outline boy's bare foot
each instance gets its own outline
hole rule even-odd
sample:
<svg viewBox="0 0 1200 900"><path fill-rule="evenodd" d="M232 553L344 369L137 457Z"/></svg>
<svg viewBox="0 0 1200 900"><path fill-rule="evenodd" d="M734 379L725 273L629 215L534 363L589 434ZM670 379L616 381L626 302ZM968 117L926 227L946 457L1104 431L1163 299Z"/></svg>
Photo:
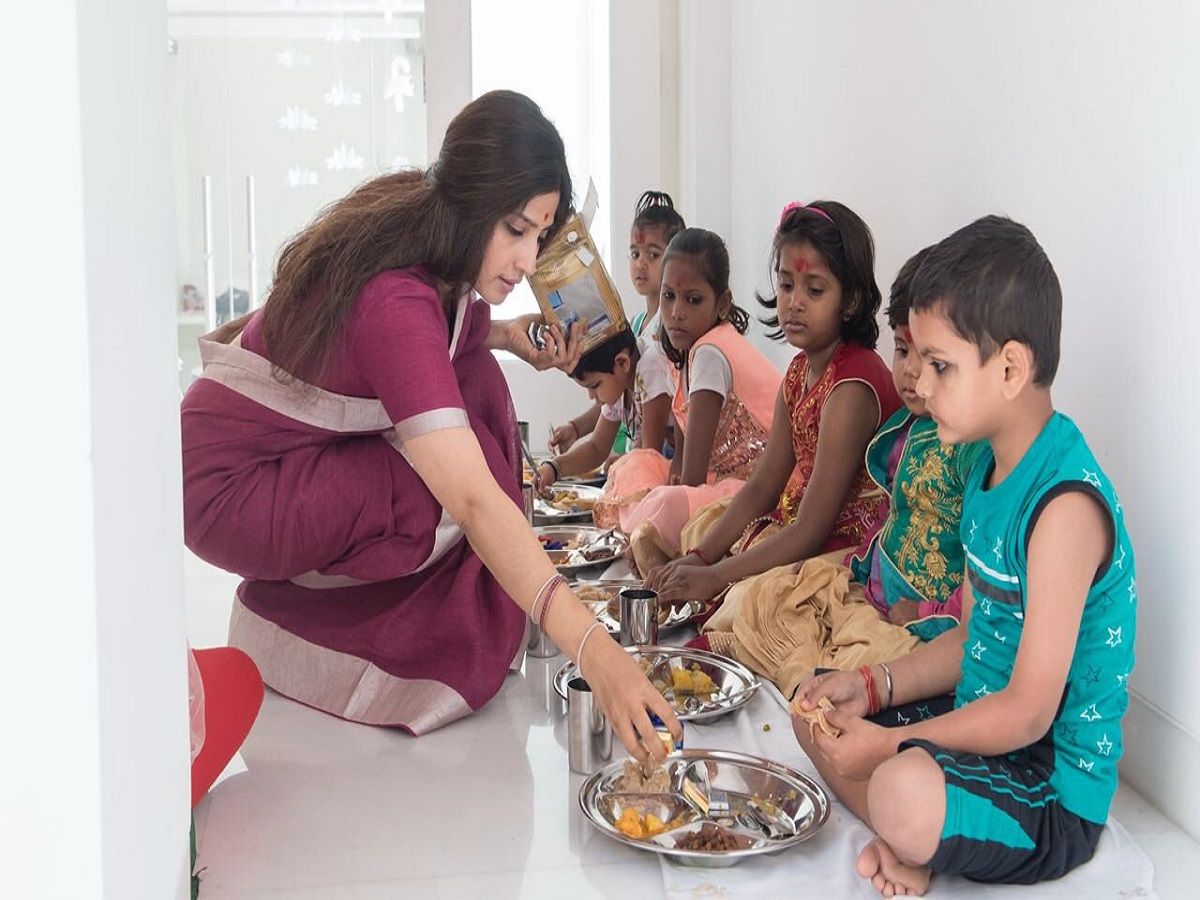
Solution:
<svg viewBox="0 0 1200 900"><path fill-rule="evenodd" d="M931 875L928 868L910 866L901 862L887 843L877 836L862 849L855 866L860 876L870 880L883 897L906 896L923 896L928 887Z"/></svg>

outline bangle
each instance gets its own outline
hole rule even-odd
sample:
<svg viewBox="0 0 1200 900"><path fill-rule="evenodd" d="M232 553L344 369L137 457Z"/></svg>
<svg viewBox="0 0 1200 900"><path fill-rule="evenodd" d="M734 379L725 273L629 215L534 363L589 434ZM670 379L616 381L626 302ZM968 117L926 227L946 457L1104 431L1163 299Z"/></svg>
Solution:
<svg viewBox="0 0 1200 900"><path fill-rule="evenodd" d="M565 580L561 575L557 575L549 582L547 587L543 589L546 592L541 611L538 617L538 627L544 630L544 626L548 613L549 609L559 587L565 584Z"/></svg>
<svg viewBox="0 0 1200 900"><path fill-rule="evenodd" d="M602 627L603 623L597 620L585 631L582 637L575 657L577 670L581 676L583 676L582 661L582 655L586 642L591 635L597 628Z"/></svg>
<svg viewBox="0 0 1200 900"><path fill-rule="evenodd" d="M538 621L537 610L539 602L543 600L543 595L546 591L562 575L556 574L547 579L547 580L536 593L530 607L529 616L532 621Z"/></svg>
<svg viewBox="0 0 1200 900"><path fill-rule="evenodd" d="M879 711L879 705L874 686L874 679L870 666L863 665L859 671L863 678L866 686L868 701L868 715L876 715Z"/></svg>
<svg viewBox="0 0 1200 900"><path fill-rule="evenodd" d="M711 566L712 564L699 548L698 546L690 550L690 554L696 556L705 566Z"/></svg>
<svg viewBox="0 0 1200 900"><path fill-rule="evenodd" d="M560 470L558 465L552 457L543 461L540 465L545 465L550 466L554 474L554 483L560 480Z"/></svg>
<svg viewBox="0 0 1200 900"><path fill-rule="evenodd" d="M578 439L581 435L581 431L575 420L572 419L567 423L570 424L575 434L575 439Z"/></svg>
<svg viewBox="0 0 1200 900"><path fill-rule="evenodd" d="M880 665L886 680L887 696L886 703L883 708L888 709L892 707L893 701L893 677L890 668L886 662L882 662Z"/></svg>

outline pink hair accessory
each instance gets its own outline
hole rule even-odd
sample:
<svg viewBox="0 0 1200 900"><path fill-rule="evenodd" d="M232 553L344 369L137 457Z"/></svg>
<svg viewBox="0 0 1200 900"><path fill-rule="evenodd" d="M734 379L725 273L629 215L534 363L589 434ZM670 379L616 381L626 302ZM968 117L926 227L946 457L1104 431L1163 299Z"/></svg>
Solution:
<svg viewBox="0 0 1200 900"><path fill-rule="evenodd" d="M814 206L806 205L797 201L792 201L784 206L780 216L780 226L791 211L799 209L805 210L814 213L823 218L831 224L835 224L832 219L826 212L819 208Z"/></svg>

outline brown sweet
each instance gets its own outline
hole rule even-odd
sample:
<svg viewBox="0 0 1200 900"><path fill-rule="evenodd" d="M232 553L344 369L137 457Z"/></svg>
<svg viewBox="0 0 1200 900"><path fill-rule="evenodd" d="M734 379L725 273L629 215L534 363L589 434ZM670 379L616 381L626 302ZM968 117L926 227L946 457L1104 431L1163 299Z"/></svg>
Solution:
<svg viewBox="0 0 1200 900"><path fill-rule="evenodd" d="M680 849L695 850L711 852L721 852L740 849L746 846L745 839L721 829L716 825L710 822L703 823L699 830L688 833L677 840L675 846Z"/></svg>

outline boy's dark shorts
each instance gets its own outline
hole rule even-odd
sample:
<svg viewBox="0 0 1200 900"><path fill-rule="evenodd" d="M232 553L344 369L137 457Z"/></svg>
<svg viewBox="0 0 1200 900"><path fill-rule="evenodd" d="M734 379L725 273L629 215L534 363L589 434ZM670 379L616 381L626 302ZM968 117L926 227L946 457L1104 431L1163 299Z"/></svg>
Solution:
<svg viewBox="0 0 1200 900"><path fill-rule="evenodd" d="M993 758L947 750L924 739L901 742L899 752L916 747L928 753L943 770L946 782L946 814L941 838L929 865L934 873L959 875L981 882L1031 884L1061 877L1092 857L1104 826L1082 819L1061 806L1049 781L1049 771L1024 750Z"/></svg>

